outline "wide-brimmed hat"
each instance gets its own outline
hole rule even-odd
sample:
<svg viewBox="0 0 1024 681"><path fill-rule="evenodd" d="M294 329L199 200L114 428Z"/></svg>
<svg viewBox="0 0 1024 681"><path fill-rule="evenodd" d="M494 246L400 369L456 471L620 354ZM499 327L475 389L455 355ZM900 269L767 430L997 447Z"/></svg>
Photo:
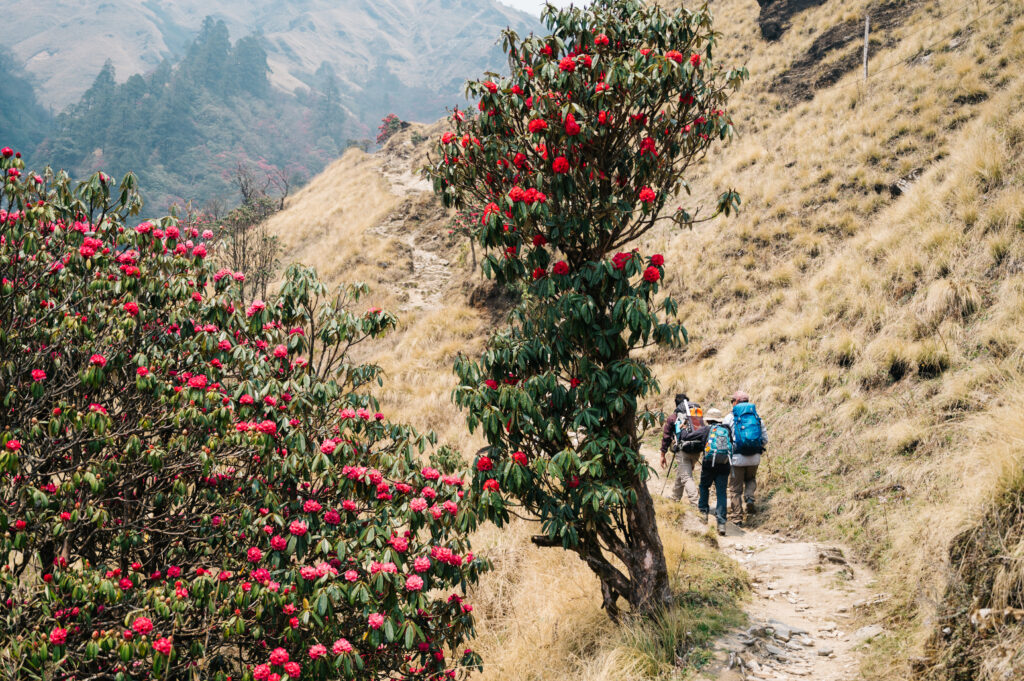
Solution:
<svg viewBox="0 0 1024 681"><path fill-rule="evenodd" d="M706 411L704 415L704 419L709 422L720 422L723 420L724 416L722 411L716 408L711 408Z"/></svg>

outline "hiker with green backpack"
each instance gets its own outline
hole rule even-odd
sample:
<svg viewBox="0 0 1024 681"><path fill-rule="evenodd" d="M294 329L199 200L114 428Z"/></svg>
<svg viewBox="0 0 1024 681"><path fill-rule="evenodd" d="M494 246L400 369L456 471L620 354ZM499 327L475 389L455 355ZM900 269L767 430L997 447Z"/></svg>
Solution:
<svg viewBox="0 0 1024 681"><path fill-rule="evenodd" d="M729 427L733 435L734 451L731 458L732 469L730 481L730 497L732 515L737 522L742 522L745 510L747 515L754 512L756 486L756 475L762 454L767 444L767 435L762 421L750 399L749 394L738 389L731 398L732 409L722 422Z"/></svg>
<svg viewBox="0 0 1024 681"><path fill-rule="evenodd" d="M718 408L711 408L704 414L707 424L701 463L698 510L706 524L709 512L709 493L712 482L715 486L716 496L716 513L718 534L724 536L726 531L727 487L729 479L733 449L733 437L730 428L723 423L723 413Z"/></svg>

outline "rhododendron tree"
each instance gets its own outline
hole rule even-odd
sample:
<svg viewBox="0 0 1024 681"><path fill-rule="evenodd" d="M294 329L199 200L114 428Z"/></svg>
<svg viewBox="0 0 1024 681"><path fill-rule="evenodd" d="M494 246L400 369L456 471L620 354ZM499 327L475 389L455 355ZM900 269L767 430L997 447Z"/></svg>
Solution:
<svg viewBox="0 0 1024 681"><path fill-rule="evenodd" d="M730 138L733 129L726 110L727 94L745 78L745 69L724 72L712 62L716 38L708 9L668 11L636 0L596 0L588 9L544 10L549 36L521 38L507 30L503 43L509 57L510 76L490 75L467 86L479 102L477 117L455 111L429 169L435 189L447 205L482 213L477 238L487 251L483 271L501 282L526 285L528 294L479 359L460 358L455 368L460 382L453 399L468 412L469 427L482 429L491 447L477 462L472 488L483 511L498 524L522 509L541 521L544 534L534 538L538 544L561 546L577 553L600 578L605 608L614 619L621 595L635 612L652 612L670 599L666 565L647 483L652 471L639 451L642 432L657 423L659 415L643 409L642 400L659 389L647 365L633 355L636 349L654 344L674 346L686 340L683 326L673 319L677 305L657 293L667 265L660 254L642 254L631 245L660 221L682 226L736 210L739 196L729 190L718 197L715 209L704 218L695 210L665 210L687 186L688 174L714 142Z"/></svg>
<svg viewBox="0 0 1024 681"><path fill-rule="evenodd" d="M396 133L409 126L409 124L403 121L395 114L391 113L384 117L378 129L378 134L376 138L376 143L381 146Z"/></svg>
<svg viewBox="0 0 1024 681"><path fill-rule="evenodd" d="M356 309L366 289L353 285L331 293L308 268L291 267L277 296L241 303L236 273L211 268L199 240L167 218L130 227L127 220L140 207L131 175L118 187L101 173L74 189L65 174L28 172L13 153L0 156L0 452L0 674L4 679L441 679L480 663L463 641L472 634L473 616L461 593L487 565L471 554L466 535L477 523L447 451L432 465L419 459L433 439L385 418L369 390L381 382L379 368L352 361L348 348L393 329L396 319L385 311Z"/></svg>

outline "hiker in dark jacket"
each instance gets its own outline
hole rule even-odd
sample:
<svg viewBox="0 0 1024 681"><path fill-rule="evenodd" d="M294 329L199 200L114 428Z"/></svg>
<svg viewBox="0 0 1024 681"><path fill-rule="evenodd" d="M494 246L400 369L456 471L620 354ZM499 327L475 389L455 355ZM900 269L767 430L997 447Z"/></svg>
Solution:
<svg viewBox="0 0 1024 681"><path fill-rule="evenodd" d="M722 424L723 416L722 412L716 408L711 408L705 413L704 417L707 424L704 429L704 450L700 476L698 510L706 524L709 512L709 497L710 487L714 482L716 493L716 514L718 534L725 535L727 506L727 487L729 479L731 464L727 456L719 464L709 459L709 439L716 436L716 430L726 430L724 437L728 439L728 448L731 452L732 433L730 429Z"/></svg>
<svg viewBox="0 0 1024 681"><path fill-rule="evenodd" d="M704 437L703 428L694 429L690 428L682 433L682 441L696 441L692 452L676 451L677 470L671 497L675 502L680 500L684 491L690 503L696 505L698 501L698 491L693 474L700 457ZM676 410L667 417L664 425L660 452L662 468L666 468L668 464L666 457L668 450L676 445L675 430L677 419L687 417L682 414L687 398L686 394L676 394Z"/></svg>

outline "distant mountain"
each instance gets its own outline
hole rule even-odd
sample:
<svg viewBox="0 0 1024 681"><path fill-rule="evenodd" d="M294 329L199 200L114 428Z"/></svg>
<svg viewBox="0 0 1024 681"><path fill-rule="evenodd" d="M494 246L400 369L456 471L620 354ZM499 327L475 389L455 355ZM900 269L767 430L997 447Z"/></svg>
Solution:
<svg viewBox="0 0 1024 681"><path fill-rule="evenodd" d="M109 60L77 103L68 106L49 126L46 138L35 149L23 148L33 165L53 164L81 176L101 169L118 177L131 170L138 174L147 202L159 212L172 202L194 201L199 204L219 196L224 204L233 204L235 191L230 182L239 164L276 176L295 187L318 172L347 146L349 117L338 104L338 83L329 66L318 70L313 86L294 95L273 89L268 78L267 56L260 37L246 36L232 42L225 23L207 18L182 59L172 66L168 59L144 76L136 74L119 84L115 67ZM0 120L0 136L6 137L12 130ZM30 98L18 103L24 108L32 104Z"/></svg>
<svg viewBox="0 0 1024 681"><path fill-rule="evenodd" d="M537 19L492 0L197 0L106 0L99 2L73 2L69 0L1 1L7 45L35 82L41 103L61 110L83 95L108 59L121 79L155 70L166 58L174 61L183 56L207 16L223 21L234 39L257 33L266 52L272 87L290 93L308 88L325 63L338 75L342 106L361 124L363 136L370 136L382 116L391 111L408 120L435 120L446 107L461 101L464 80L486 69L501 67L497 42L499 30L508 25L523 33L538 28Z"/></svg>

